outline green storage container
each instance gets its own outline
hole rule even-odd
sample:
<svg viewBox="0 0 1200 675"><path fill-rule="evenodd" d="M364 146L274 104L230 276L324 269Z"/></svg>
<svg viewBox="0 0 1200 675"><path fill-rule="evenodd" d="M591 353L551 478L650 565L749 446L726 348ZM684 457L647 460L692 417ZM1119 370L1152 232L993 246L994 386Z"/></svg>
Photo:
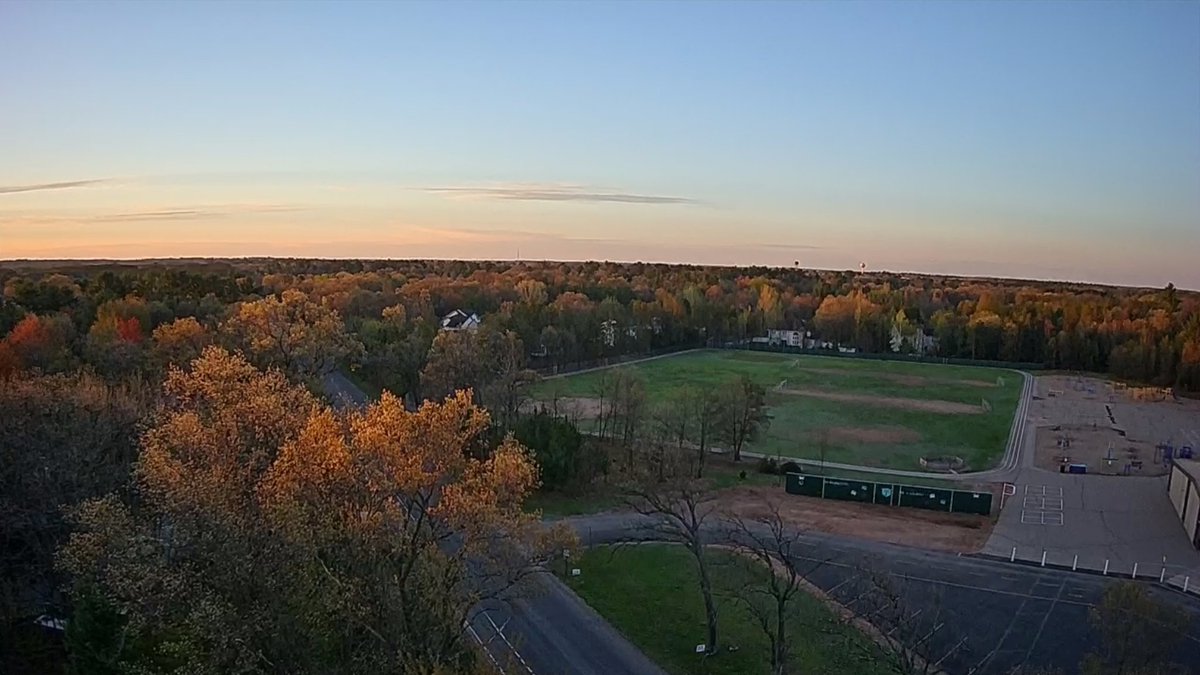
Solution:
<svg viewBox="0 0 1200 675"><path fill-rule="evenodd" d="M899 490L896 506L909 507L949 512L951 508L953 490L902 485Z"/></svg>

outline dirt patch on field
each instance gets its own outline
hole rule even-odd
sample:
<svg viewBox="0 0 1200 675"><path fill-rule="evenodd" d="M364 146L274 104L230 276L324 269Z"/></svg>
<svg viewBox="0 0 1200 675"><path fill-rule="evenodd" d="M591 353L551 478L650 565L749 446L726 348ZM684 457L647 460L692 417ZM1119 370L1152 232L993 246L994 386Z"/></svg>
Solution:
<svg viewBox="0 0 1200 675"><path fill-rule="evenodd" d="M601 402L598 398L584 397L560 397L552 401L531 401L524 406L526 412L531 412L540 409L544 409L558 416L564 416L570 419L593 419L600 416L602 408Z"/></svg>
<svg viewBox="0 0 1200 675"><path fill-rule="evenodd" d="M827 435L828 440L836 443L849 444L859 443L874 444L907 443L916 442L922 438L918 432L905 427L885 426L872 428L840 427L832 427L818 430L812 433L813 438L820 440Z"/></svg>
<svg viewBox="0 0 1200 675"><path fill-rule="evenodd" d="M945 385L961 385L982 388L993 388L997 386L996 382L990 382L978 380L964 380L892 373L870 372L871 376L909 386ZM839 376L865 374L859 371L828 368L817 368L800 366L801 371Z"/></svg>
<svg viewBox="0 0 1200 675"><path fill-rule="evenodd" d="M981 406L949 401L875 396L870 395L841 393L807 389L788 388L778 389L773 390L782 394L810 397L836 401L895 408L905 410L946 414L981 414L985 411Z"/></svg>
<svg viewBox="0 0 1200 675"><path fill-rule="evenodd" d="M928 549L966 553L980 552L994 525L991 517L963 514L942 513L915 509L830 500L788 494L773 486L743 486L720 493L718 500L726 510L745 519L768 515L768 504L775 504L788 524L800 528Z"/></svg>

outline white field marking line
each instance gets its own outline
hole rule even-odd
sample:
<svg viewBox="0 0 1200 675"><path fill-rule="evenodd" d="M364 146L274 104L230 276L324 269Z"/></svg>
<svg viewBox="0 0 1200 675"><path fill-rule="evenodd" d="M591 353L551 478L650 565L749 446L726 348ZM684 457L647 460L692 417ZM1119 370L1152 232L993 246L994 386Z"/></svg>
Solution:
<svg viewBox="0 0 1200 675"><path fill-rule="evenodd" d="M1044 632L1046 626L1056 606L1060 600L1066 585L1065 580L1060 582L1057 594L1052 601L1051 607L1045 611L1039 629L1034 638L1030 643L1023 662L1028 661L1033 651Z"/></svg>
<svg viewBox="0 0 1200 675"><path fill-rule="evenodd" d="M470 634L481 647L484 652L495 668L499 671L501 675L506 675L506 672L492 653L487 644L485 644L472 625L468 622L464 622L465 626Z"/></svg>
<svg viewBox="0 0 1200 675"><path fill-rule="evenodd" d="M1026 496L1023 501L1023 509L1031 509L1035 510L1044 508L1046 498L1039 496Z"/></svg>
<svg viewBox="0 0 1200 675"><path fill-rule="evenodd" d="M703 347L698 347L679 351L662 354L605 365L592 367L584 369L563 373L554 374L542 377L543 380L569 377L575 375L628 365L701 351L708 349Z"/></svg>
<svg viewBox="0 0 1200 675"><path fill-rule="evenodd" d="M1048 511L1062 511L1064 506L1064 499L1061 497L1043 497L1043 506L1042 508Z"/></svg>
<svg viewBox="0 0 1200 675"><path fill-rule="evenodd" d="M485 618L499 637L509 648L527 672L533 675L534 671L528 664L519 652L503 632L502 628L498 627L490 615L490 612L484 611L483 613Z"/></svg>
<svg viewBox="0 0 1200 675"><path fill-rule="evenodd" d="M1053 598L1033 594L972 585L896 573L887 573L893 576L906 580L954 588L987 592L1001 595L1039 600L1048 600ZM829 561L824 559L812 558L800 555L795 557L808 562L821 562L834 567L840 567L853 570L860 569L858 565ZM1064 603L1090 607L1093 603L1085 602L1076 602L1060 601ZM1190 638L1195 642L1200 643L1200 638Z"/></svg>

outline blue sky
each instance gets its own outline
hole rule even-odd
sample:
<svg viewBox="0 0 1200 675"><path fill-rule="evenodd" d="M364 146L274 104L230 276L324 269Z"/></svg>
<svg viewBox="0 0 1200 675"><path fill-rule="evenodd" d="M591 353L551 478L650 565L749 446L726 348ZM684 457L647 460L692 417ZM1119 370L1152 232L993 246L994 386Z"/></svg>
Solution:
<svg viewBox="0 0 1200 675"><path fill-rule="evenodd" d="M0 3L0 258L220 255L616 259L855 267L1081 280L1200 287L1200 2L516 3L485 3Z"/></svg>

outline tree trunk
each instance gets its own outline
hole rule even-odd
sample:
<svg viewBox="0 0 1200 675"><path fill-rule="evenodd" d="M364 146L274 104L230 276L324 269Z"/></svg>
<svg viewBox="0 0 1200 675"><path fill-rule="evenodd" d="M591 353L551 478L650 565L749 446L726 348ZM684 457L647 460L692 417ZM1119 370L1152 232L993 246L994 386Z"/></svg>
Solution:
<svg viewBox="0 0 1200 675"><path fill-rule="evenodd" d="M703 556L703 548L699 541L698 531L695 535L695 543L692 551L697 560L702 594L704 600L708 632L707 653L711 654L716 653L718 646L717 613L713 597L712 589L707 566Z"/></svg>
<svg viewBox="0 0 1200 675"><path fill-rule="evenodd" d="M773 645L772 663L775 675L786 675L787 671L786 620L787 602L781 598L777 602L776 633Z"/></svg>

